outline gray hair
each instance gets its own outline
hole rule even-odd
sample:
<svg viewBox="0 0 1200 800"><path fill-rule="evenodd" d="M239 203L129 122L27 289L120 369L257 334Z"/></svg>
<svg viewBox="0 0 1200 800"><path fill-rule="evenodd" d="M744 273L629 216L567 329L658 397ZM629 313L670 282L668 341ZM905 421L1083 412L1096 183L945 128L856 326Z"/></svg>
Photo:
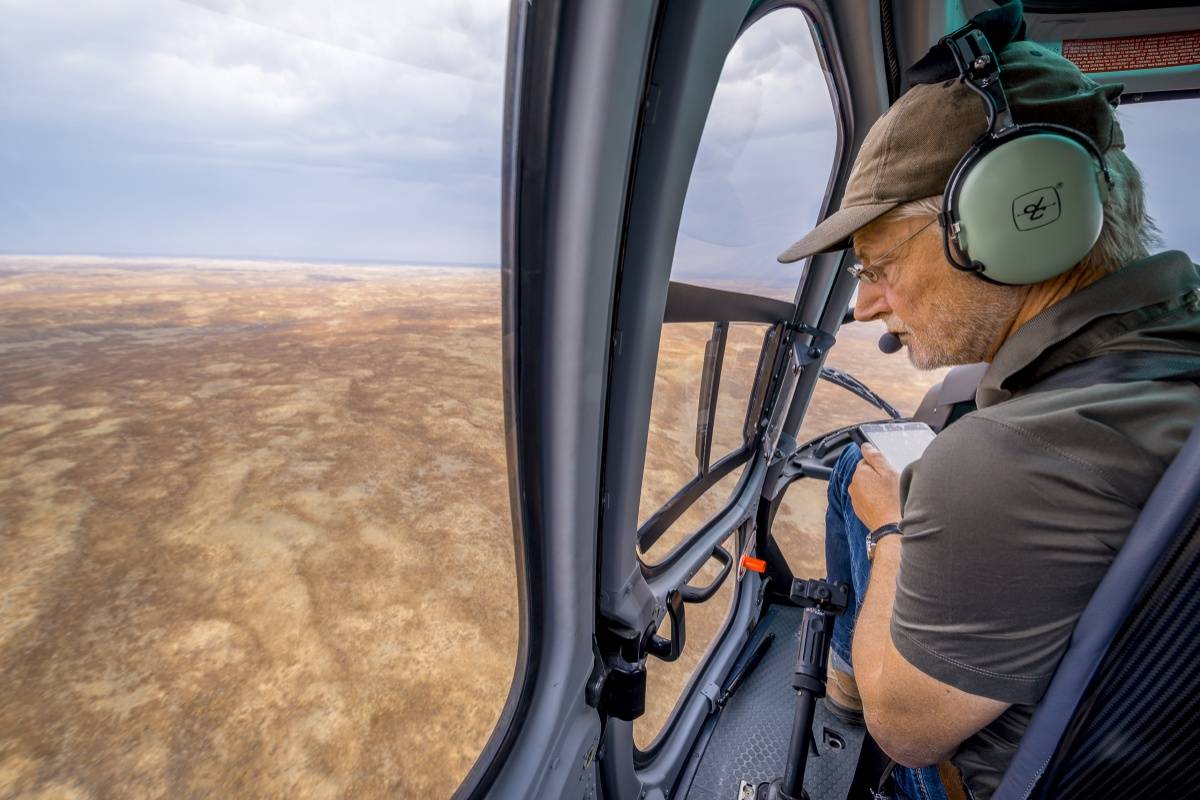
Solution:
<svg viewBox="0 0 1200 800"><path fill-rule="evenodd" d="M1078 266L1101 272L1114 272L1131 262L1149 255L1151 249L1161 245L1160 232L1146 209L1144 184L1140 172L1121 148L1111 148L1104 154L1113 183L1104 207L1104 221L1099 239ZM917 217L937 216L942 211L942 195L934 195L905 203L888 213L888 217L896 220Z"/></svg>

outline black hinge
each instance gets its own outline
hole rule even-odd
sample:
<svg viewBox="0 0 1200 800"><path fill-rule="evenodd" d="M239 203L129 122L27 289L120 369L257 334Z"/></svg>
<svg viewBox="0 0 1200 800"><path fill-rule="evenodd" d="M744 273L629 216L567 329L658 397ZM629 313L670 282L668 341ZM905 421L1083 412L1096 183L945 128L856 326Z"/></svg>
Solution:
<svg viewBox="0 0 1200 800"><path fill-rule="evenodd" d="M645 653L641 642L642 636L608 627L601 620L593 646L595 661L593 671L588 681L585 692L586 702L604 715L631 722L645 713L646 679Z"/></svg>
<svg viewBox="0 0 1200 800"><path fill-rule="evenodd" d="M604 714L617 719L632 721L644 714L645 710L646 684L646 672L644 662L641 666L634 665L627 668L613 667L606 671L595 688L590 682L588 688L588 702Z"/></svg>

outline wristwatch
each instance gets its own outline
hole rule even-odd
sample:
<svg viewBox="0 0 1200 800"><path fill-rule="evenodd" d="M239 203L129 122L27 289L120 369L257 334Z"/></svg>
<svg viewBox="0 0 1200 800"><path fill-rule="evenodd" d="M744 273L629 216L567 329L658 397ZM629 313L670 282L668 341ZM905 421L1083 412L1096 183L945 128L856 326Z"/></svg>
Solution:
<svg viewBox="0 0 1200 800"><path fill-rule="evenodd" d="M873 530L866 536L866 552L868 561L872 561L879 540L890 534L903 534L898 523L888 523Z"/></svg>

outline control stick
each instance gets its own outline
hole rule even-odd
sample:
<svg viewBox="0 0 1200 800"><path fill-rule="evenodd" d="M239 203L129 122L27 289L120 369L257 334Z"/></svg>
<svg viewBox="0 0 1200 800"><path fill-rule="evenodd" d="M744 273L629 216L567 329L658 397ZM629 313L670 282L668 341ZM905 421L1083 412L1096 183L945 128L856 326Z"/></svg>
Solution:
<svg viewBox="0 0 1200 800"><path fill-rule="evenodd" d="M831 584L822 580L795 579L789 593L790 600L804 608L801 626L799 650L792 684L798 693L784 776L758 786L755 794L756 800L808 800L803 784L809 751L814 747L812 726L817 701L825 696L829 648L835 616L843 612L848 606L848 587L843 584Z"/></svg>

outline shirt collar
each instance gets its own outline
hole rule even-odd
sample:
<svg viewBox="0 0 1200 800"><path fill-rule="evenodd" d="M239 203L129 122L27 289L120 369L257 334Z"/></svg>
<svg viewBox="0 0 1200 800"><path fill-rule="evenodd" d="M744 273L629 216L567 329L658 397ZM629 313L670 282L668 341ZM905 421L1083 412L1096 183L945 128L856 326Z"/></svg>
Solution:
<svg viewBox="0 0 1200 800"><path fill-rule="evenodd" d="M982 379L977 394L977 405L981 408L1006 400L1011 396L1004 383L1020 372L1034 377L1092 355L1092 349L1124 328L1118 316L1177 298L1200 288L1200 273L1185 253L1169 251L1134 262L1086 287L1044 310L1020 328L1003 343ZM1090 325L1103 317L1113 317L1113 330L1104 325ZM1086 327L1088 336L1076 342L1076 335Z"/></svg>

